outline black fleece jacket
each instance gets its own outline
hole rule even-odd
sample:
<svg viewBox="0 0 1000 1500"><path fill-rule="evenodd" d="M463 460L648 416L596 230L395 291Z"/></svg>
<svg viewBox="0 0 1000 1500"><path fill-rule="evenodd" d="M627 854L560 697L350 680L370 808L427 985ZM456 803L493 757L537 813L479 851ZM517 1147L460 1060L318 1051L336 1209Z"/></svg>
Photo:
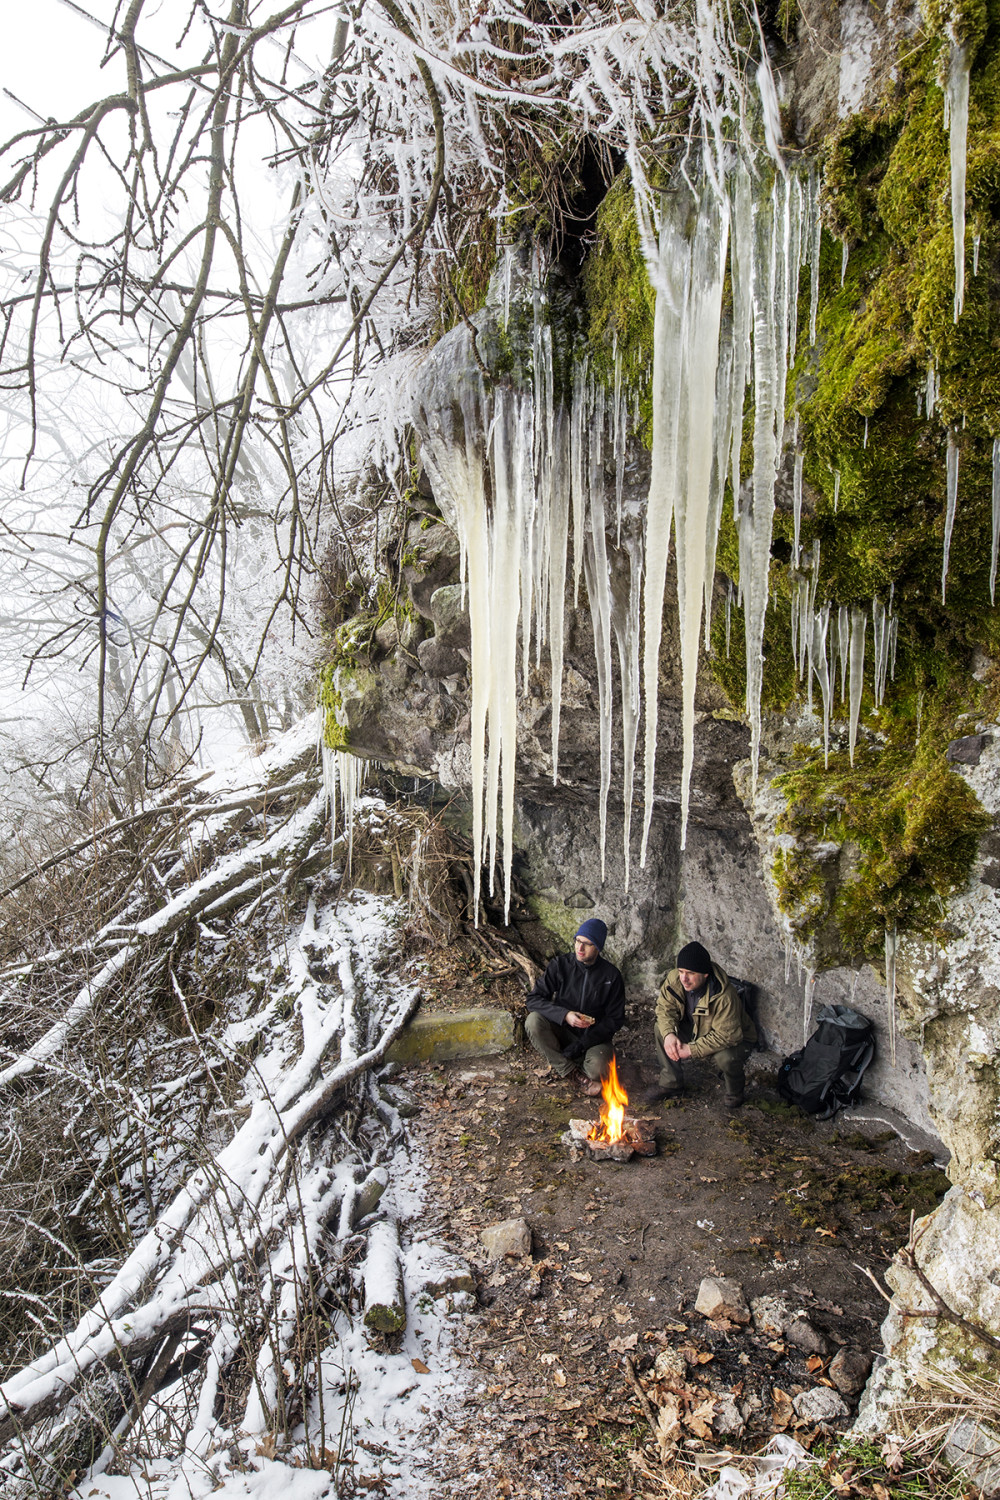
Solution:
<svg viewBox="0 0 1000 1500"><path fill-rule="evenodd" d="M590 1047L608 1043L624 1023L625 1011L624 985L619 969L600 956L588 967L579 962L571 952L552 959L529 993L526 1003L528 1011L535 1011L554 1024L564 1024L567 1012L572 1010L594 1017L594 1025L575 1032L573 1040L561 1050L567 1058L581 1057Z"/></svg>

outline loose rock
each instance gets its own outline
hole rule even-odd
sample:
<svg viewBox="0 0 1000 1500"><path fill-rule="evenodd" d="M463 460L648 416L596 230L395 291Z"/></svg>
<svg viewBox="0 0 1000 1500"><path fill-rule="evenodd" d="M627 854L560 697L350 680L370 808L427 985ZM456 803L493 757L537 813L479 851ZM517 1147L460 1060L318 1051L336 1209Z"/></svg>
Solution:
<svg viewBox="0 0 1000 1500"><path fill-rule="evenodd" d="M829 1352L830 1346L825 1336L805 1317L792 1315L788 1319L784 1331L785 1339L805 1354L824 1356Z"/></svg>
<svg viewBox="0 0 1000 1500"><path fill-rule="evenodd" d="M839 1391L848 1396L855 1396L863 1389L872 1368L872 1355L860 1350L846 1347L839 1351L830 1364L827 1373Z"/></svg>
<svg viewBox="0 0 1000 1500"><path fill-rule="evenodd" d="M965 1472L981 1490L985 1500L993 1500L1000 1495L1000 1465L995 1461L1000 1448L1000 1435L993 1429L970 1418L962 1418L954 1423L944 1449L944 1457L950 1463Z"/></svg>
<svg viewBox="0 0 1000 1500"><path fill-rule="evenodd" d="M716 1410L712 1424L715 1434L720 1437L736 1437L741 1435L745 1427L745 1422L733 1398L729 1395L724 1395L716 1401Z"/></svg>
<svg viewBox="0 0 1000 1500"><path fill-rule="evenodd" d="M702 1280L694 1309L710 1320L727 1319L733 1323L748 1324L751 1316L740 1284L727 1278L707 1277Z"/></svg>
<svg viewBox="0 0 1000 1500"><path fill-rule="evenodd" d="M754 1324L757 1331L768 1338L784 1337L785 1329L791 1317L790 1309L784 1299L771 1295L765 1295L753 1298L750 1305Z"/></svg>
<svg viewBox="0 0 1000 1500"><path fill-rule="evenodd" d="M531 1253L531 1231L524 1218L515 1218L484 1228L480 1234L480 1238L490 1258L495 1260L508 1256L523 1256Z"/></svg>
<svg viewBox="0 0 1000 1500"><path fill-rule="evenodd" d="M816 1386L795 1396L792 1404L797 1415L803 1420L810 1423L827 1423L847 1417L850 1412L839 1394L825 1386Z"/></svg>

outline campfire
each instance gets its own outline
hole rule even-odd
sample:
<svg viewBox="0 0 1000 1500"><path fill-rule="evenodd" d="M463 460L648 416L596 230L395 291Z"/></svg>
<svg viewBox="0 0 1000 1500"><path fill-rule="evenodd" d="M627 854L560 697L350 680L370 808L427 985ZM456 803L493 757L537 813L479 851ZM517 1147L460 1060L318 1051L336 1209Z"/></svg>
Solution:
<svg viewBox="0 0 1000 1500"><path fill-rule="evenodd" d="M613 1056L607 1076L603 1079L599 1121L571 1119L563 1140L570 1148L571 1156L578 1161L585 1154L596 1160L609 1159L620 1162L628 1161L633 1155L654 1156L656 1151L652 1121L625 1116L628 1096L618 1077L615 1060Z"/></svg>

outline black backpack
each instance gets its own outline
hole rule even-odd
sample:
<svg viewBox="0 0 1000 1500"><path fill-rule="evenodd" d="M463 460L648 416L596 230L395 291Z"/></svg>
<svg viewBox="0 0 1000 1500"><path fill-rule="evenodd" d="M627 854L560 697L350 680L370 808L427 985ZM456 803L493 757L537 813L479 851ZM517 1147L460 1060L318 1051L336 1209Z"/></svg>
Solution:
<svg viewBox="0 0 1000 1500"><path fill-rule="evenodd" d="M758 988L754 982L729 975L729 980L743 1007L754 1024L757 1032L757 1039L754 1045L756 1049L763 1050L762 1030L758 1014L758 1001L759 997Z"/></svg>
<svg viewBox="0 0 1000 1500"><path fill-rule="evenodd" d="M875 1054L874 1030L872 1022L851 1007L827 1004L819 1011L817 1028L804 1047L784 1060L778 1073L777 1088L783 1098L819 1119L830 1119L840 1108L856 1103L860 1096L861 1079Z"/></svg>

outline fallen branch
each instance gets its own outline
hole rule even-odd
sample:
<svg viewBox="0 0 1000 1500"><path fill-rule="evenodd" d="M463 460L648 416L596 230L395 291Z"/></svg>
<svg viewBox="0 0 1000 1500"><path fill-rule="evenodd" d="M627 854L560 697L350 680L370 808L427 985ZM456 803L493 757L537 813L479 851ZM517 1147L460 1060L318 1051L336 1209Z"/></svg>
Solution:
<svg viewBox="0 0 1000 1500"><path fill-rule="evenodd" d="M221 860L216 867L148 918L121 930L124 944L80 990L64 1016L27 1051L0 1072L0 1086L34 1071L58 1053L70 1034L92 1010L96 999L103 994L147 940L162 941L238 887L244 884L247 901L272 867L302 860L321 833L328 817L325 792L319 791L312 801L263 843ZM248 881L248 872L254 871L255 881Z"/></svg>
<svg viewBox="0 0 1000 1500"><path fill-rule="evenodd" d="M63 1409L73 1398L82 1381L111 1359L130 1364L197 1313L224 1312L224 1304L214 1308L209 1287L230 1262L211 1231L198 1238L192 1234L192 1225L199 1212L219 1196L228 1214L238 1208L247 1212L254 1230L244 1239L244 1255L266 1233L255 1216L260 1199L286 1151L345 1085L380 1062L417 1007L419 991L404 997L373 1048L335 1068L325 1080L303 1091L314 1070L315 1058L299 1058L279 1099L261 1099L232 1141L207 1168L199 1168L125 1261L118 1273L77 1326L45 1354L0 1386L7 1413L0 1421L0 1446ZM192 1241L196 1262L185 1270L178 1262L186 1240ZM255 1172L242 1189L239 1185L239 1164L252 1160Z"/></svg>

